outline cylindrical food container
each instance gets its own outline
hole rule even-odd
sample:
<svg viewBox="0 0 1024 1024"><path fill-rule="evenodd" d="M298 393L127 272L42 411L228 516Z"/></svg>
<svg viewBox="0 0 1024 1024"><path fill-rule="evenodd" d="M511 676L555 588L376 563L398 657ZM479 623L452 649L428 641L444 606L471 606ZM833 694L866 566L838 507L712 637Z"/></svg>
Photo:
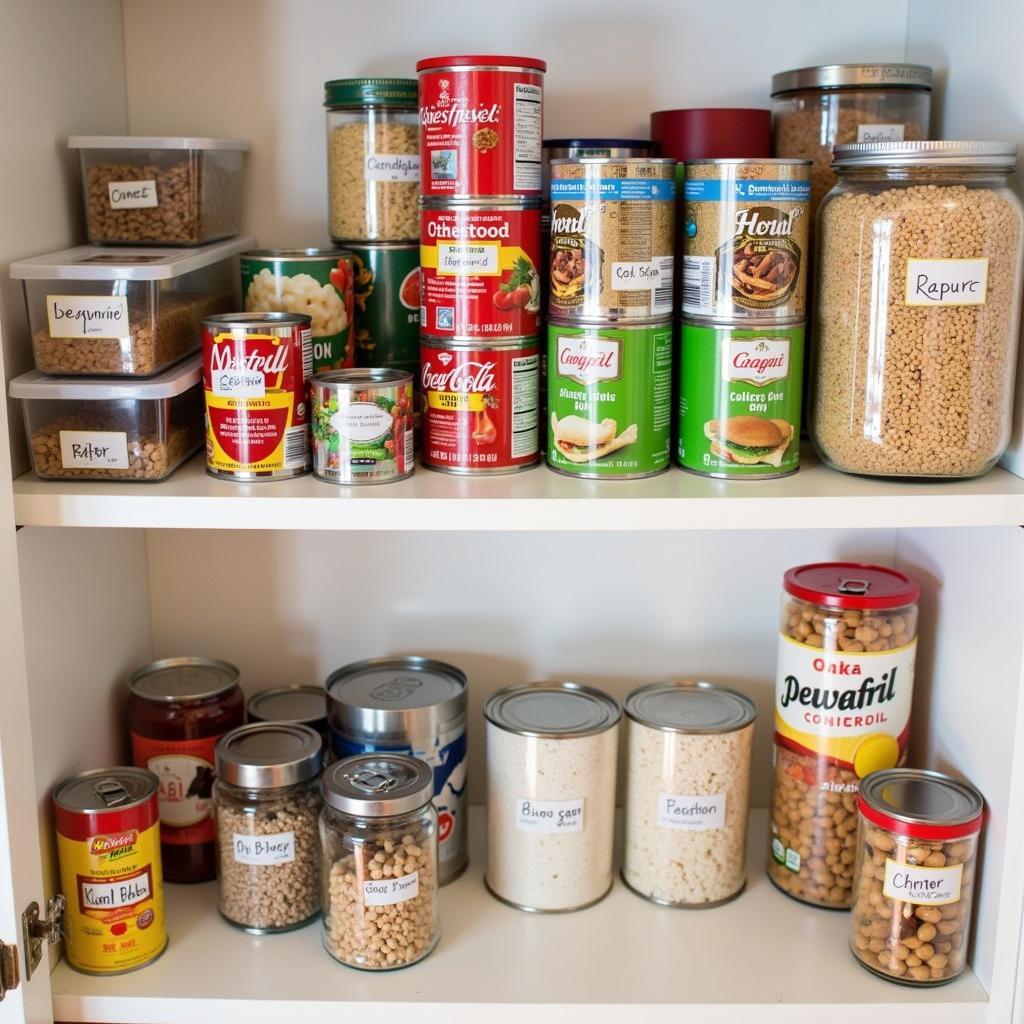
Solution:
<svg viewBox="0 0 1024 1024"><path fill-rule="evenodd" d="M726 478L769 479L794 473L799 467L799 443L805 325L770 324L738 327L684 320L680 328L678 385L677 460L681 468L703 475Z"/></svg>
<svg viewBox="0 0 1024 1024"><path fill-rule="evenodd" d="M165 658L134 671L129 680L128 717L134 764L151 771L159 778L160 833L164 879L171 882L202 882L214 879L216 870L215 833L212 811L212 789L215 776L215 747L221 736L244 723L244 698L240 688L238 669L226 662L200 657Z"/></svg>
<svg viewBox="0 0 1024 1024"><path fill-rule="evenodd" d="M329 743L326 712L326 692L322 686L295 684L260 691L249 697L246 706L247 722L282 722L305 725L315 730L322 737L325 751Z"/></svg>
<svg viewBox="0 0 1024 1024"><path fill-rule="evenodd" d="M468 863L467 801L467 678L461 670L447 663L422 657L410 657L372 659L347 665L331 674L326 684L331 741L334 754L341 759L369 752L403 753L428 763L434 774L434 802L438 818L439 869L440 885L458 878Z"/></svg>
<svg viewBox="0 0 1024 1024"><path fill-rule="evenodd" d="M421 431L421 464L435 470L462 474L515 472L535 465L539 460L538 442L539 366L539 339L521 338L502 343L479 342L460 344L424 336L421 340L420 386L422 406Z"/></svg>
<svg viewBox="0 0 1024 1024"><path fill-rule="evenodd" d="M325 101L327 129L329 233L335 242L412 241L418 237L417 206L420 171L417 83L414 79L388 78L352 78L325 82Z"/></svg>
<svg viewBox="0 0 1024 1024"><path fill-rule="evenodd" d="M657 903L685 907L711 907L740 895L746 883L746 840L751 762L756 707L750 699L734 690L707 682L654 684L632 691L625 703L628 748L623 879L632 890Z"/></svg>
<svg viewBox="0 0 1024 1024"><path fill-rule="evenodd" d="M67 900L61 930L68 965L83 973L104 975L125 973L149 964L163 952L167 944L164 914L164 891L160 851L158 797L159 780L152 772L128 766L84 772L58 784L53 793L61 888Z"/></svg>
<svg viewBox="0 0 1024 1024"><path fill-rule="evenodd" d="M549 316L564 321L606 324L610 321L655 320L672 315L674 240L675 160L658 158L617 160L602 158L551 161L551 220Z"/></svg>
<svg viewBox="0 0 1024 1024"><path fill-rule="evenodd" d="M386 483L410 476L414 469L413 418L414 407L412 374L404 371L384 369L349 369L314 375L311 381L313 473L319 479L338 484Z"/></svg>
<svg viewBox="0 0 1024 1024"><path fill-rule="evenodd" d="M655 475L669 467L672 328L670 323L600 327L550 322L548 328L548 389L547 464L558 472L581 477L627 479Z"/></svg>
<svg viewBox="0 0 1024 1024"><path fill-rule="evenodd" d="M774 156L811 160L811 216L836 179L831 166L834 146L848 143L928 139L933 75L931 67L913 64L887 63L821 65L774 74L772 88Z"/></svg>
<svg viewBox="0 0 1024 1024"><path fill-rule="evenodd" d="M416 68L419 75L419 99L421 162L421 189L423 197L464 198L538 198L542 189L543 77L547 63L536 58L484 55L434 57L418 61Z"/></svg>
<svg viewBox="0 0 1024 1024"><path fill-rule="evenodd" d="M227 314L203 319L203 375L205 406L207 471L212 475L242 481L253 481L289 478L308 472L311 467L309 432L309 379L312 369L311 316L277 312Z"/></svg>
<svg viewBox="0 0 1024 1024"><path fill-rule="evenodd" d="M658 144L647 139L594 138L562 138L558 139L545 139L542 146L543 170L542 176L544 197L549 197L550 175L550 161L557 159L574 159L595 157L612 159L649 158L658 156Z"/></svg>
<svg viewBox="0 0 1024 1024"><path fill-rule="evenodd" d="M804 565L788 570L784 576L775 699L774 782L770 821L769 878L790 896L818 906L844 909L850 906L856 841L856 813L858 782L872 772L903 764L907 751L916 649L919 584L908 575L882 566L837 562Z"/></svg>
<svg viewBox="0 0 1024 1024"><path fill-rule="evenodd" d="M836 147L836 164L841 180L819 209L812 438L824 460L834 469L868 475L931 477L973 477L996 464L1009 442L1021 303L1024 207L1011 179L1017 156L1017 145L993 142L884 142Z"/></svg>
<svg viewBox="0 0 1024 1024"><path fill-rule="evenodd" d="M661 155L678 161L680 173L684 162L705 159L736 158L766 158L772 156L771 125L771 113L768 109L746 108L690 108L657 111L650 114L651 139L658 147Z"/></svg>
<svg viewBox="0 0 1024 1024"><path fill-rule="evenodd" d="M284 931L301 926L319 914L321 901L320 850L318 823L321 804L319 781L322 764L322 737L308 726L286 723L254 723L237 728L220 739L216 749L217 780L213 789L218 842L219 911L227 921L254 934Z"/></svg>
<svg viewBox="0 0 1024 1024"><path fill-rule="evenodd" d="M313 370L318 371L354 366L355 360L354 311L353 282L354 278L353 255L346 249L302 249L255 250L242 254L240 261L244 307L247 312L285 312L310 315L311 320Z"/></svg>
<svg viewBox="0 0 1024 1024"><path fill-rule="evenodd" d="M540 329L540 206L533 200L513 204L465 203L424 201L421 210L421 246L420 250L422 330L425 334L464 341L485 340L536 335Z"/></svg>
<svg viewBox="0 0 1024 1024"><path fill-rule="evenodd" d="M322 848L323 944L330 955L346 965L369 970L391 970L420 961L432 951L439 939L437 814L432 801L433 779L430 767L419 759L397 754L377 753L352 757L335 763L323 773L322 790L324 805L320 826Z"/></svg>
<svg viewBox="0 0 1024 1024"><path fill-rule="evenodd" d="M568 682L515 685L496 692L485 703L488 779L486 884L493 896L522 910L552 912L582 909L602 899L611 888L619 704L601 691L578 684Z"/></svg>
<svg viewBox="0 0 1024 1024"><path fill-rule="evenodd" d="M684 315L728 322L745 319L775 321L800 321L805 318L809 231L810 161L800 160L719 159L688 162L685 170L682 311Z"/></svg>
<svg viewBox="0 0 1024 1024"><path fill-rule="evenodd" d="M356 340L356 361L358 366L374 368L379 367L407 370L417 376L419 365L420 293L418 244L351 246L355 270Z"/></svg>

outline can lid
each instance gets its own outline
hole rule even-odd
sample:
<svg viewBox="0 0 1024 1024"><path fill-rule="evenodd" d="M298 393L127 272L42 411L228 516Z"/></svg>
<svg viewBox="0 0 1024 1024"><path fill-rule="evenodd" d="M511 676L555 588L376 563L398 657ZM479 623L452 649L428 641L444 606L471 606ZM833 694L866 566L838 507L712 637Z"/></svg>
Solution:
<svg viewBox="0 0 1024 1024"><path fill-rule="evenodd" d="M689 734L715 734L736 731L753 723L757 716L757 709L751 699L735 690L707 681L653 683L635 690L627 697L624 706L625 714L638 723L661 731Z"/></svg>
<svg viewBox="0 0 1024 1024"><path fill-rule="evenodd" d="M307 248L250 249L240 254L242 260L250 258L269 261L276 260L303 261L301 260L351 258L352 254L350 250L339 247L322 248L310 247Z"/></svg>
<svg viewBox="0 0 1024 1024"><path fill-rule="evenodd" d="M143 804L158 792L159 780L155 774L143 768L119 766L111 768L87 771L64 780L55 787L52 798L56 808L78 814L94 814L114 810L124 810Z"/></svg>
<svg viewBox="0 0 1024 1024"><path fill-rule="evenodd" d="M315 728L326 722L326 693L321 686L295 684L265 690L250 696L247 705L247 714L249 722L287 722L311 725Z"/></svg>
<svg viewBox="0 0 1024 1024"><path fill-rule="evenodd" d="M414 79L382 77L363 77L332 80L325 83L325 107L351 107L374 106L397 108L416 108L418 104L418 82Z"/></svg>
<svg viewBox="0 0 1024 1024"><path fill-rule="evenodd" d="M993 141L932 140L906 141L854 142L834 147L833 166L839 168L882 166L1004 167L1011 170L1016 164L1019 147L1014 143Z"/></svg>
<svg viewBox="0 0 1024 1024"><path fill-rule="evenodd" d="M539 682L510 686L496 692L486 702L483 712L487 721L504 730L521 735L544 738L581 737L601 733L616 725L621 715L621 709L615 700L598 689L572 682Z"/></svg>
<svg viewBox="0 0 1024 1024"><path fill-rule="evenodd" d="M158 660L133 672L129 679L129 689L136 696L142 699L160 702L179 702L209 699L228 692L238 684L240 672L236 667L224 661L201 657L178 657Z"/></svg>
<svg viewBox="0 0 1024 1024"><path fill-rule="evenodd" d="M319 372L314 374L310 381L322 384L343 384L355 388L376 385L398 385L411 383L412 379L411 373L393 368L354 368Z"/></svg>
<svg viewBox="0 0 1024 1024"><path fill-rule="evenodd" d="M938 772L918 769L893 768L872 773L861 781L859 791L859 808L865 818L882 828L906 837L932 841L951 840L973 834L981 828L985 804L980 793L971 784Z"/></svg>
<svg viewBox="0 0 1024 1024"><path fill-rule="evenodd" d="M611 148L643 148L652 149L656 144L649 139L595 138L560 138L558 139L544 139L542 145L544 149L555 148L571 148L588 149Z"/></svg>
<svg viewBox="0 0 1024 1024"><path fill-rule="evenodd" d="M379 752L359 755L334 763L325 772L321 783L324 802L334 809L353 815L368 817L383 817L416 811L429 803L434 795L433 771L424 761L405 755Z"/></svg>
<svg viewBox="0 0 1024 1024"><path fill-rule="evenodd" d="M931 90L933 82L933 70L929 66L905 63L849 63L818 66L794 69L774 74L772 80L772 96L794 91L809 89L875 88L914 88Z"/></svg>
<svg viewBox="0 0 1024 1024"><path fill-rule="evenodd" d="M49 399L89 401L131 400L150 401L176 397L198 384L202 378L202 355L197 353L154 376L146 378L66 377L52 376L33 369L13 379L9 384L10 397L22 399Z"/></svg>
<svg viewBox="0 0 1024 1024"><path fill-rule="evenodd" d="M833 608L871 610L903 607L917 602L920 596L920 584L909 575L883 566L850 562L809 563L789 569L784 576L784 587L787 592L798 598Z"/></svg>
<svg viewBox="0 0 1024 1024"><path fill-rule="evenodd" d="M245 789L259 789L280 788L312 779L319 774L322 762L322 739L316 731L304 724L280 722L257 722L235 728L220 738L215 747L216 775L226 783Z"/></svg>
<svg viewBox="0 0 1024 1024"><path fill-rule="evenodd" d="M690 161L700 158L737 157L762 158L771 156L771 113L769 109L747 108L687 108L652 112L650 119L651 136L658 144L662 153L674 157L680 161Z"/></svg>
<svg viewBox="0 0 1024 1024"><path fill-rule="evenodd" d="M542 72L546 71L547 66L545 61L537 58L501 55L450 55L419 60L416 65L417 72L433 69L452 67L505 67L534 69Z"/></svg>
<svg viewBox="0 0 1024 1024"><path fill-rule="evenodd" d="M212 315L203 318L203 324L212 328L243 329L252 328L258 330L260 326L311 326L312 320L310 315L285 312L241 312Z"/></svg>

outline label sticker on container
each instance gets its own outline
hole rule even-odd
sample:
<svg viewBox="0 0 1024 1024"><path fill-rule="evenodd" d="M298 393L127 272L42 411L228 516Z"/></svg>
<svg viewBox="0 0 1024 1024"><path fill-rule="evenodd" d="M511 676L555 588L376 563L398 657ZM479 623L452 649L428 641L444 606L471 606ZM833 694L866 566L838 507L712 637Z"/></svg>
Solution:
<svg viewBox="0 0 1024 1024"><path fill-rule="evenodd" d="M974 259L908 259L905 292L905 304L909 306L960 306L985 305L987 294L988 256Z"/></svg>
<svg viewBox="0 0 1024 1024"><path fill-rule="evenodd" d="M159 206L156 181L149 179L144 180L117 182L108 182L109 205L111 209L135 209Z"/></svg>
<svg viewBox="0 0 1024 1024"><path fill-rule="evenodd" d="M233 834L233 859L238 863L255 866L270 866L294 862L295 858L295 840L293 830L275 834L257 835Z"/></svg>
<svg viewBox="0 0 1024 1024"><path fill-rule="evenodd" d="M682 795L659 793L658 800L658 825L664 828L688 831L708 831L722 828L725 823L726 794L702 795Z"/></svg>
<svg viewBox="0 0 1024 1024"><path fill-rule="evenodd" d="M130 334L126 296L80 296L46 295L46 304L49 334L54 338L106 338L119 339Z"/></svg>
<svg viewBox="0 0 1024 1024"><path fill-rule="evenodd" d="M377 153L366 155L364 167L364 181L413 182L420 182L420 159L418 155Z"/></svg>
<svg viewBox="0 0 1024 1024"><path fill-rule="evenodd" d="M514 188L518 191L541 189L542 119L542 86L517 81L514 86Z"/></svg>
<svg viewBox="0 0 1024 1024"><path fill-rule="evenodd" d="M963 864L935 868L898 862L887 857L885 865L885 875L882 893L886 898L930 906L944 905L958 902L960 898Z"/></svg>
<svg viewBox="0 0 1024 1024"><path fill-rule="evenodd" d="M437 246L437 274L442 275L485 275L492 276L501 274L501 243L460 243L439 242Z"/></svg>
<svg viewBox="0 0 1024 1024"><path fill-rule="evenodd" d="M419 892L418 870L398 878L384 878L377 880L371 880L363 882L364 902L365 906L389 906L415 898Z"/></svg>
<svg viewBox="0 0 1024 1024"><path fill-rule="evenodd" d="M124 432L104 431L60 431L61 464L64 469L80 468L129 469L129 462L127 444L127 436Z"/></svg>
<svg viewBox="0 0 1024 1024"><path fill-rule="evenodd" d="M859 124L856 142L861 143L869 143L895 141L904 141L905 124Z"/></svg>
<svg viewBox="0 0 1024 1024"><path fill-rule="evenodd" d="M152 869L148 866L130 876L120 877L115 881L110 881L78 875L79 910L83 912L92 910L109 911L121 908L129 908L152 898Z"/></svg>
<svg viewBox="0 0 1024 1024"><path fill-rule="evenodd" d="M516 806L516 827L521 831L544 834L582 833L584 821L584 801L580 799L574 800L546 801L518 798Z"/></svg>

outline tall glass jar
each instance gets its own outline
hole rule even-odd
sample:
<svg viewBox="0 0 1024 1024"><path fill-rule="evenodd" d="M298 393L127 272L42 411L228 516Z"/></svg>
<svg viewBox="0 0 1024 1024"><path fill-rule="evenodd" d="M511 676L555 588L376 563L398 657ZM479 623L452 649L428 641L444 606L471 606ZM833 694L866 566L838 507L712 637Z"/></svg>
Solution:
<svg viewBox="0 0 1024 1024"><path fill-rule="evenodd" d="M304 925L320 912L319 778L322 760L322 737L306 725L287 723L254 723L235 729L220 740L216 749L217 781L213 789L218 848L219 911L229 922L255 934L283 931Z"/></svg>
<svg viewBox="0 0 1024 1024"><path fill-rule="evenodd" d="M382 752L354 756L334 763L323 775L322 788L324 807L321 815L323 942L328 953L343 964L369 970L389 970L411 965L430 954L439 939L438 886L438 818L433 803L433 771L425 762L409 756Z"/></svg>
<svg viewBox="0 0 1024 1024"><path fill-rule="evenodd" d="M992 142L893 142L839 146L835 163L841 179L823 203L818 216L815 388L811 408L812 436L822 458L833 468L857 474L922 477L970 477L982 474L998 461L1009 440L1021 302L1024 208L1009 179L1016 165L1017 146Z"/></svg>
<svg viewBox="0 0 1024 1024"><path fill-rule="evenodd" d="M326 82L329 230L333 242L369 242L416 241L419 237L418 203L420 184L418 85L417 80L389 78L355 78Z"/></svg>

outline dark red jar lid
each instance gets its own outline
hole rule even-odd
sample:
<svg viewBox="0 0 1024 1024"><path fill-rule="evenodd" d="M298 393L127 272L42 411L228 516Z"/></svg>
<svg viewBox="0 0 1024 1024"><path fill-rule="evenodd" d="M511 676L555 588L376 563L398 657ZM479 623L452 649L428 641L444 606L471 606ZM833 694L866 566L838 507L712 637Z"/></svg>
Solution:
<svg viewBox="0 0 1024 1024"><path fill-rule="evenodd" d="M659 144L662 155L681 161L702 159L767 158L772 155L771 118L769 109L747 108L691 108L653 112L650 119L651 138Z"/></svg>
<svg viewBox="0 0 1024 1024"><path fill-rule="evenodd" d="M858 802L861 815L867 820L893 834L907 838L933 842L950 841L972 835L979 831L983 822L984 802L980 793L970 784L938 772L919 769L895 768L872 773L861 781Z"/></svg>
<svg viewBox="0 0 1024 1024"><path fill-rule="evenodd" d="M784 587L787 593L804 600L828 607L843 609L875 610L897 608L916 603L920 595L920 584L907 574L882 566L850 562L829 562L808 564L789 569L784 576Z"/></svg>
<svg viewBox="0 0 1024 1024"><path fill-rule="evenodd" d="M545 72L547 66L545 61L537 58L502 55L451 55L423 59L417 62L416 67L417 72L434 69L453 67L470 67L479 66L487 68L502 67L526 68Z"/></svg>

